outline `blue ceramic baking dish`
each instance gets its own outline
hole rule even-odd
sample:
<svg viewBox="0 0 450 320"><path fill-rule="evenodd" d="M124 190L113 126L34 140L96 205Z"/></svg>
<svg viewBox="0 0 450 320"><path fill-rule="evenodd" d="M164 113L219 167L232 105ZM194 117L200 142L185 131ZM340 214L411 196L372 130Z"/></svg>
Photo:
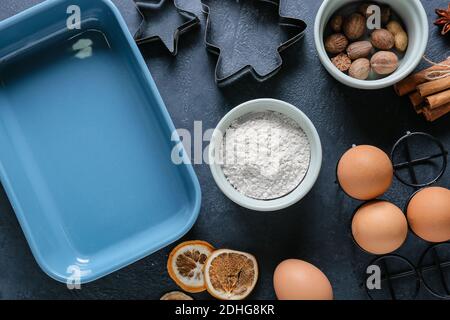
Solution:
<svg viewBox="0 0 450 320"><path fill-rule="evenodd" d="M191 228L198 216L201 196L199 184L191 165L175 165L171 158L171 153L185 155L184 150L178 148L178 136L172 140L173 124L144 61L117 8L109 0L49 0L0 23L0 178L38 264L51 277L62 282L73 281L79 276L82 283L93 281L152 253L179 239ZM72 17L74 5L81 9L81 29L67 29L67 20L74 26Z"/></svg>

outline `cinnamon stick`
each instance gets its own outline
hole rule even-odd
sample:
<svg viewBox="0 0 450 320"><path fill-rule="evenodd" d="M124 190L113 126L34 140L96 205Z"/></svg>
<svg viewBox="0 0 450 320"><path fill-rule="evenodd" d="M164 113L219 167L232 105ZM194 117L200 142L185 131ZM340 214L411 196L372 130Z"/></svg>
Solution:
<svg viewBox="0 0 450 320"><path fill-rule="evenodd" d="M424 83L418 86L417 87L418 94L422 97L426 97L440 92L450 88L450 77L440 79Z"/></svg>
<svg viewBox="0 0 450 320"><path fill-rule="evenodd" d="M436 65L421 71L406 78L398 83L394 87L395 91L399 96L403 96L410 93L414 91L418 85L427 82L427 76L430 72L434 71L447 70L450 68L450 57L445 60L439 63L440 64L448 65L449 66Z"/></svg>
<svg viewBox="0 0 450 320"><path fill-rule="evenodd" d="M447 90L430 96L428 96L425 100L427 104L427 105L430 109L434 109L444 105L448 103L450 103L450 89Z"/></svg>
<svg viewBox="0 0 450 320"><path fill-rule="evenodd" d="M448 103L440 107L433 109L429 109L428 107L424 109L424 115L427 120L431 122L436 120L440 118L450 112L450 103Z"/></svg>
<svg viewBox="0 0 450 320"><path fill-rule="evenodd" d="M414 107L418 107L418 106L423 104L425 100L419 93L420 92L416 91L412 93L409 96L411 102Z"/></svg>

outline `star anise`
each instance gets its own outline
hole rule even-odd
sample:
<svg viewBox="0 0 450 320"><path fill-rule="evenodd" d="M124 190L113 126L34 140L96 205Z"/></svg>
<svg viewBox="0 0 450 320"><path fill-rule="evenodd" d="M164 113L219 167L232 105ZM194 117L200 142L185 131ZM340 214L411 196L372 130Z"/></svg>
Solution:
<svg viewBox="0 0 450 320"><path fill-rule="evenodd" d="M436 14L440 17L435 21L435 25L442 26L443 26L443 28L441 32L442 35L446 35L450 30L450 2L447 9L436 9Z"/></svg>

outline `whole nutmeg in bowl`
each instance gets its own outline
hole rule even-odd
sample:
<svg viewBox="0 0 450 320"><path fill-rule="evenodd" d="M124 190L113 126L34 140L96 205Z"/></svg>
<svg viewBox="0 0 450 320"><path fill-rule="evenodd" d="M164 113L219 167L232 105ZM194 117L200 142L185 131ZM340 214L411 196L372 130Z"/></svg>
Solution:
<svg viewBox="0 0 450 320"><path fill-rule="evenodd" d="M333 58L332 57L332 62L340 71L344 72L348 71L351 65L352 65L352 61L347 54L341 53L340 54Z"/></svg>
<svg viewBox="0 0 450 320"><path fill-rule="evenodd" d="M364 80L368 78L371 70L371 65L370 61L366 58L359 58L352 63L349 69L349 75L354 78L357 79Z"/></svg>
<svg viewBox="0 0 450 320"><path fill-rule="evenodd" d="M330 22L330 26L334 32L339 33L342 31L343 19L343 17L339 15L335 15Z"/></svg>
<svg viewBox="0 0 450 320"><path fill-rule="evenodd" d="M336 33L331 35L325 39L325 47L327 51L331 54L337 54L342 52L345 51L349 43L347 39L344 35L340 33Z"/></svg>
<svg viewBox="0 0 450 320"><path fill-rule="evenodd" d="M360 58L364 58L368 57L371 53L373 48L372 43L369 41L356 41L358 42L354 42L348 46L346 50L347 54L350 59L355 60Z"/></svg>
<svg viewBox="0 0 450 320"><path fill-rule="evenodd" d="M373 55L370 61L370 64L374 72L380 75L385 75L390 74L395 71L398 67L398 59L397 55L392 52L388 51L379 51Z"/></svg>
<svg viewBox="0 0 450 320"><path fill-rule="evenodd" d="M425 51L428 38L428 20L420 0L397 1L379 0L368 2L349 0L324 0L316 18L314 36L320 60L330 74L344 84L361 89L378 89L395 84L411 73L420 61Z"/></svg>
<svg viewBox="0 0 450 320"><path fill-rule="evenodd" d="M362 37L366 31L366 18L362 15L358 13L354 13L349 16L350 17L345 18L345 21L343 27L344 33L346 37L350 40L356 40Z"/></svg>
<svg viewBox="0 0 450 320"><path fill-rule="evenodd" d="M393 48L395 44L395 39L393 34L387 30L385 29L377 29L372 32L371 37L371 42L374 47L381 50L389 50Z"/></svg>

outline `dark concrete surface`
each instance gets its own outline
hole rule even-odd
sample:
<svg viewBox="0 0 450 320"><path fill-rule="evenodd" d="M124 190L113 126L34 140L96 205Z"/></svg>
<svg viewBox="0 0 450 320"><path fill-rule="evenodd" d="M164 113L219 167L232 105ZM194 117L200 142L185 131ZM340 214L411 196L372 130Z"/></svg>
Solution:
<svg viewBox="0 0 450 320"><path fill-rule="evenodd" d="M335 166L341 154L352 144L375 144L388 152L396 140L408 130L429 132L439 138L450 148L450 116L431 125L414 113L406 98L398 98L391 88L370 92L345 87L332 79L320 64L313 42L313 22L321 1L309 0L286 0L286 7L290 15L304 19L308 25L305 38L283 54L285 65L273 79L261 84L249 79L243 79L229 87L219 89L214 82L214 70L217 57L206 52L203 41L205 24L198 0L180 0L180 5L198 12L202 19L201 27L181 37L179 55L173 58L158 44L142 47L143 54L176 126L192 130L194 121L203 121L203 129L213 128L224 115L235 106L250 99L268 97L284 100L297 106L309 116L316 126L322 140L324 155L323 168L315 187L304 200L290 208L276 213L263 213L248 211L232 203L217 188L206 164L194 166L202 186L203 200L199 220L184 239L202 239L210 242L219 248L231 248L251 252L257 257L260 267L260 278L251 299L270 299L275 298L272 283L273 270L280 261L287 258L299 258L314 263L328 275L337 299L367 299L362 285L364 268L374 258L355 247L349 233L349 224L353 210L359 203L345 196L335 184ZM82 286L82 290L69 291L66 286L47 277L39 268L34 260L6 196L3 191L0 195L0 299L157 299L165 292L178 289L166 273L165 264L171 246L93 283ZM432 24L435 17L434 8L447 6L447 0L423 0L430 22L430 40L426 55L437 62L450 55L449 38L443 38ZM4 19L40 1L36 0L0 0L0 19ZM427 244L410 234L406 243L398 252L416 263ZM402 207L413 190L396 181L385 197ZM139 23L131 0L116 0L131 29L135 30ZM438 183L450 188L450 169ZM419 296L424 299L433 298L423 290ZM209 298L208 294L198 294L195 298Z"/></svg>

